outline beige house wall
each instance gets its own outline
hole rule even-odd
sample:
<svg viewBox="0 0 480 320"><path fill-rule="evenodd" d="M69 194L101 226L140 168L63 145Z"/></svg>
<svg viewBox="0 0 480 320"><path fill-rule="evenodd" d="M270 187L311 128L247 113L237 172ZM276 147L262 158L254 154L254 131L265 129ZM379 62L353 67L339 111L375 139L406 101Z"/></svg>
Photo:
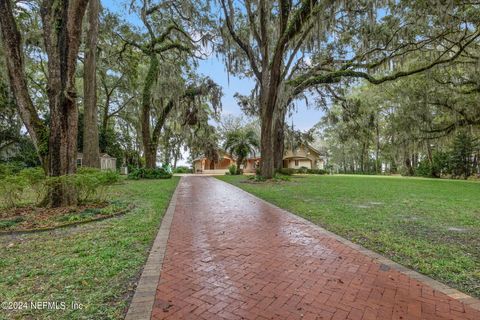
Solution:
<svg viewBox="0 0 480 320"><path fill-rule="evenodd" d="M308 147L302 146L294 150L286 150L283 159L283 168L289 168L298 169L302 167L305 167L309 169L324 169L324 161L320 156L317 151ZM212 170L210 166L210 160L205 158L194 160L193 165L194 173L206 173ZM243 166L243 173L255 173L257 165L261 158L248 158ZM228 171L228 166L236 162L232 159L226 156L219 162L214 164L213 170L219 171L223 170ZM295 165L295 160L299 161L297 165Z"/></svg>
<svg viewBox="0 0 480 320"><path fill-rule="evenodd" d="M211 160L207 159L208 158L203 158L195 160L193 162L194 173L200 172L211 171L216 171L217 173L221 171L226 172L228 171L228 167L233 164L235 164L234 160L229 158L230 157L222 157L218 162L214 162L212 168L211 164Z"/></svg>
<svg viewBox="0 0 480 320"><path fill-rule="evenodd" d="M305 167L309 169L312 169L312 161L308 159L287 159L288 160L284 160L284 167L289 168L298 169L302 167ZM298 164L296 166L295 161L297 160L298 162Z"/></svg>
<svg viewBox="0 0 480 320"><path fill-rule="evenodd" d="M245 173L255 173L256 171L256 162L260 161L258 160L260 159L247 159L246 161L246 165L244 166L243 171Z"/></svg>
<svg viewBox="0 0 480 320"><path fill-rule="evenodd" d="M295 150L286 150L283 158L284 160L284 167L298 169L304 167L311 169L324 169L324 163L319 154L314 150L305 146L301 146ZM298 165L295 165L295 160L298 160Z"/></svg>

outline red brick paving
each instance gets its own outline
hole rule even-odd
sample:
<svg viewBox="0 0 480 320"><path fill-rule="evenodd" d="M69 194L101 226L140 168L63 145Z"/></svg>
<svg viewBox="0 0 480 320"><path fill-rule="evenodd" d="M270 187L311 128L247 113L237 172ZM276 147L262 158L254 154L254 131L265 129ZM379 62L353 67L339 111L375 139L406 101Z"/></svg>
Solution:
<svg viewBox="0 0 480 320"><path fill-rule="evenodd" d="M190 177L182 179L179 186L177 203L152 313L152 319L336 319L465 319L480 320L480 312L404 274L380 264L372 258L340 242L314 225L269 206L237 188L210 177Z"/></svg>

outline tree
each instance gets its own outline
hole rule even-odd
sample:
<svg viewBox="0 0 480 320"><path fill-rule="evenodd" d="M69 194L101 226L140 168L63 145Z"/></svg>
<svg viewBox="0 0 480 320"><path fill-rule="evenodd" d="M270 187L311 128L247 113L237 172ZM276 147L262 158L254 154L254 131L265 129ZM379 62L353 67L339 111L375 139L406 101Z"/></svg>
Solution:
<svg viewBox="0 0 480 320"><path fill-rule="evenodd" d="M465 132L461 130L456 136L453 142L453 146L451 156L451 165L453 174L458 177L462 177L467 178L471 175L472 171L472 157L474 149L474 142L471 136Z"/></svg>
<svg viewBox="0 0 480 320"><path fill-rule="evenodd" d="M221 50L225 53L227 67L231 72L255 78L257 83L256 92L261 122L262 175L271 179L275 165L275 155L281 153L283 139L276 137L283 134L285 110L293 100L306 91L335 85L347 80L362 78L374 84L381 83L424 71L434 66L450 62L457 58L463 50L479 36L478 30L471 31L464 21L472 21L468 6L431 7L420 3L405 2L388 4L384 6L376 5L373 1L359 2L322 1L312 0L293 2L285 0L249 0L239 3L228 0L219 0L223 13L221 34L223 39ZM388 75L384 73L393 65L413 52L427 49L432 53L431 60L414 69L401 69L397 63Z"/></svg>
<svg viewBox="0 0 480 320"><path fill-rule="evenodd" d="M49 104L49 127L42 121L29 93L24 61L24 52L22 48L22 38L17 26L11 1L0 1L0 25L11 89L15 97L19 113L38 152L48 175L56 177L75 173L76 169L77 135L78 110L76 102L75 76L77 57L81 39L82 21L89 0L47 0L42 2L40 10L42 19L44 46L48 59L48 66L47 93ZM49 190L48 203L53 207L73 205L77 203L77 197L74 187L66 183L57 183Z"/></svg>
<svg viewBox="0 0 480 320"><path fill-rule="evenodd" d="M124 151L130 155L139 152L137 144L137 127L139 127L138 110L141 101L140 76L143 69L143 64L141 58L142 54L136 51L134 47L126 45L122 38L134 38L135 32L121 21L117 15L104 10L102 13L99 28L97 72L99 81L98 102L100 117L100 151L110 153L114 148L115 140L122 136ZM115 135L115 126L120 126L117 131L120 135Z"/></svg>
<svg viewBox="0 0 480 320"><path fill-rule="evenodd" d="M140 10L141 20L147 31L146 40L140 43L136 41L125 40L125 42L139 49L148 59L148 66L142 92L141 113L141 130L146 166L153 169L156 165L156 158L160 135L167 118L174 108L180 104L185 104L192 109L191 117L195 113L200 97L210 97L212 102L215 106L219 105L219 96L221 92L213 81L204 78L197 84L192 83L188 84L180 77L183 73L182 66L186 65L186 57L180 54L185 53L191 54L194 47L193 41L190 37L176 21L192 22L174 7L177 14L170 13L170 4L162 1L155 5L150 5L148 1L143 1ZM163 96L157 98L153 93L159 77L160 68L172 68L176 71L162 74L163 81L170 80L169 86L176 82L184 85L179 93L174 91L169 87L169 92ZM172 54L174 49L178 51L179 55L174 57L170 56L170 61L162 65L160 59L168 58L168 54ZM167 18L161 13L162 9L169 13ZM166 78L167 74L171 78ZM173 63L173 59L177 60Z"/></svg>
<svg viewBox="0 0 480 320"><path fill-rule="evenodd" d="M255 153L255 151L259 146L258 138L255 132L251 129L242 129L244 128L232 131L226 133L226 139L224 145L224 149L235 157L236 157L237 167L237 173L240 174L240 167L248 156Z"/></svg>
<svg viewBox="0 0 480 320"><path fill-rule="evenodd" d="M479 58L476 52L478 45L477 40L461 54L454 63L439 67L434 67L426 72L379 85L371 85L361 81L356 87L346 91L344 97L338 97L333 105L326 110L326 115L318 125L329 146L332 162L341 167L344 172L379 172L381 167L388 172L400 172L405 175L416 175L434 177L439 177L451 174L464 177L477 169L479 149L474 142L480 133L478 123L478 103L480 96L477 85L478 75L473 66L478 64ZM414 67L418 59L403 62Z"/></svg>
<svg viewBox="0 0 480 320"><path fill-rule="evenodd" d="M89 167L100 167L100 160L98 120L97 93L97 82L96 78L97 68L97 50L98 24L100 9L100 0L90 0L88 10L88 29L86 38L84 70L84 110L83 165Z"/></svg>

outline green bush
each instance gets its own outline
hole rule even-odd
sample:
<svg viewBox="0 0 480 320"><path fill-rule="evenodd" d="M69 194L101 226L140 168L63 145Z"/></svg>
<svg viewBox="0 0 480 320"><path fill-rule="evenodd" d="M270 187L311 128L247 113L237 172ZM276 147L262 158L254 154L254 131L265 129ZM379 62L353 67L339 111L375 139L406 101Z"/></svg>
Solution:
<svg viewBox="0 0 480 320"><path fill-rule="evenodd" d="M280 168L282 169L278 170L278 174L279 172L280 174L289 176L295 174L296 172L297 171L293 168Z"/></svg>
<svg viewBox="0 0 480 320"><path fill-rule="evenodd" d="M290 181L291 179L292 178L288 175L285 175L277 173L274 178L276 179L274 180L285 181Z"/></svg>
<svg viewBox="0 0 480 320"><path fill-rule="evenodd" d="M129 177L127 178L136 180L141 179L170 179L172 176L172 174L167 172L164 168L156 168L152 169L148 168L136 168L127 176Z"/></svg>
<svg viewBox="0 0 480 320"><path fill-rule="evenodd" d="M307 172L309 174L315 174L324 175L328 173L328 171L324 169L308 169Z"/></svg>
<svg viewBox="0 0 480 320"><path fill-rule="evenodd" d="M433 175L432 167L429 162L428 159L424 159L426 160L423 160L418 163L418 167L415 170L415 176L428 177L432 177Z"/></svg>
<svg viewBox="0 0 480 320"><path fill-rule="evenodd" d="M28 168L21 171L19 175L23 177L27 180L29 188L31 189L35 196L35 202L37 203L46 196L46 192L45 183L46 176L44 171L40 166L35 168Z"/></svg>
<svg viewBox="0 0 480 320"><path fill-rule="evenodd" d="M13 175L18 173L24 168L23 164L22 164L18 162L10 162L8 163L0 163L0 178L2 178L9 175Z"/></svg>
<svg viewBox="0 0 480 320"><path fill-rule="evenodd" d="M6 170L3 166L3 174L0 178L0 196L7 207L14 207L18 205L21 200L26 198L25 190L30 189L35 195L35 202L38 203L47 195L48 190L51 190L61 184L69 186L76 189L79 203L86 202L92 200L103 200L105 192L107 186L114 184L120 180L120 175L115 171L104 171L94 168L79 168L77 174L54 177L46 177L42 168L28 168L14 174L15 170Z"/></svg>
<svg viewBox="0 0 480 320"><path fill-rule="evenodd" d="M233 164L228 167L228 171L230 175L236 175L241 174L241 171L236 169L238 168L235 166L237 165L233 165Z"/></svg>
<svg viewBox="0 0 480 320"><path fill-rule="evenodd" d="M301 174L305 174L309 172L308 171L309 169L307 167L303 166L301 167L297 170L297 173Z"/></svg>
<svg viewBox="0 0 480 320"><path fill-rule="evenodd" d="M246 178L249 180L257 182L262 182L266 181L265 177L264 177L260 175L250 175Z"/></svg>
<svg viewBox="0 0 480 320"><path fill-rule="evenodd" d="M22 197L24 190L28 187L28 183L27 179L22 176L18 175L5 175L0 181L0 196L2 199L4 204L8 208L16 207L19 203Z"/></svg>
<svg viewBox="0 0 480 320"><path fill-rule="evenodd" d="M76 175L71 176L70 181L68 177L64 179L64 183L73 183L77 189L78 201L81 202L85 202L96 199L97 200L104 200L105 191L107 186L117 183L120 179L118 172L111 170L105 170L103 171L97 168L91 168L83 167L78 170Z"/></svg>
<svg viewBox="0 0 480 320"><path fill-rule="evenodd" d="M191 173L194 171L190 168L185 166L180 166L178 167L174 169L173 168L173 173L178 173L182 174L187 173Z"/></svg>

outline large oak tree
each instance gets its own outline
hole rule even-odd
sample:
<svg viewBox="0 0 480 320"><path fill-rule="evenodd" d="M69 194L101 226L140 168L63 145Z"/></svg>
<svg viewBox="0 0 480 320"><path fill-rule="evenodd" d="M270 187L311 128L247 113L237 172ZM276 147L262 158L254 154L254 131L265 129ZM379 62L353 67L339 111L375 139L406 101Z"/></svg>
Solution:
<svg viewBox="0 0 480 320"><path fill-rule="evenodd" d="M262 127L261 131L262 175L268 178L274 175L275 155L282 155L282 138L277 139L278 133L282 134L285 110L292 101L309 90L317 90L353 79L363 78L372 83L377 84L424 71L434 66L451 62L470 44L479 37L479 32L471 22L472 18L468 12L468 4L459 3L433 6L423 2L400 1L388 2L363 1L275 0L246 0L240 3L229 0L218 0L223 12L221 32L223 40L219 47L225 55L228 69L233 73L254 78L257 84L255 91ZM415 69L403 69L401 63L402 59L417 51L431 51L431 57Z"/></svg>
<svg viewBox="0 0 480 320"><path fill-rule="evenodd" d="M44 48L48 58L47 93L49 104L49 124L45 123L40 117L29 93L27 79L25 71L25 60L21 34L18 28L12 1L2 0L0 4L0 25L11 89L15 97L19 113L40 156L44 168L49 176L56 177L75 173L76 167L78 112L76 101L75 75L78 53L81 40L82 22L89 0L43 0L40 10L42 19ZM52 206L64 206L76 204L77 196L73 185L61 181L53 185L49 192L48 203Z"/></svg>

